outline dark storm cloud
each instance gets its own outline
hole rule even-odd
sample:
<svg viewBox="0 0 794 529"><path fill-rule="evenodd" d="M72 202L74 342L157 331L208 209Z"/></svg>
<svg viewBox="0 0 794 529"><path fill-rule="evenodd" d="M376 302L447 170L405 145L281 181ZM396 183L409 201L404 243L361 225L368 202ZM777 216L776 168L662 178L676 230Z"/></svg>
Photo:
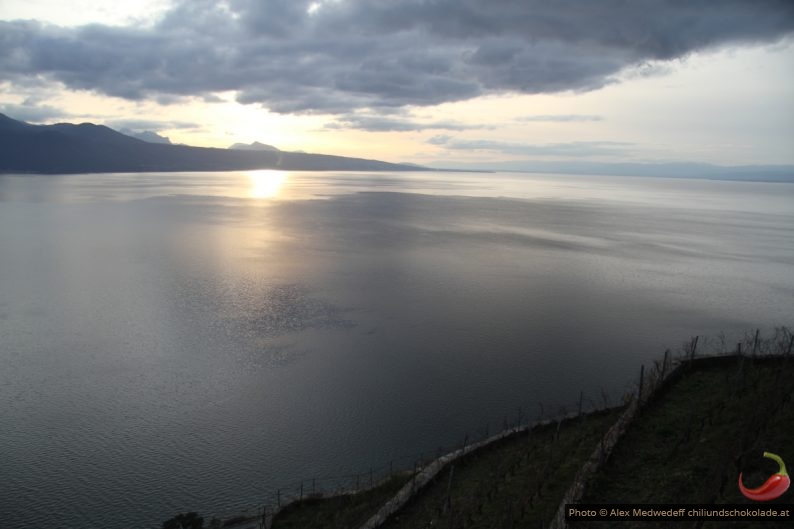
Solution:
<svg viewBox="0 0 794 529"><path fill-rule="evenodd" d="M0 68L2 79L16 84L45 79L59 81L74 89L86 89L131 99L195 96L211 98L213 92L234 90L243 103L259 103L278 113L349 113L356 109L397 108L409 105L430 105L468 99L483 94L508 92L533 93L592 90L617 81L618 74L706 49L735 44L775 42L794 31L794 3L789 0L737 0L720 2L661 0L627 2L611 0L601 2L521 0L352 0L324 3L310 14L311 1L287 0L183 0L176 3L155 26L144 28L91 25L66 29L29 21L0 21Z"/></svg>

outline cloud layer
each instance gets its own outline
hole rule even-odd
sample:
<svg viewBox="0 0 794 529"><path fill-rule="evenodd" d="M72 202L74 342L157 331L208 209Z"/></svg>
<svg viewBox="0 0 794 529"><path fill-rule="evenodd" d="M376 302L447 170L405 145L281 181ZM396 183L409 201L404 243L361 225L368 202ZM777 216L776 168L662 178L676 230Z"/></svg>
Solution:
<svg viewBox="0 0 794 529"><path fill-rule="evenodd" d="M434 130L440 130L457 131L495 128L494 126L482 124L473 125L451 120L430 121L414 119L407 117L395 117L366 114L352 114L340 117L325 127L327 129L356 129L374 132L388 132L393 131L400 132Z"/></svg>
<svg viewBox="0 0 794 529"><path fill-rule="evenodd" d="M720 2L661 0L599 2L523 0L327 0L321 3L304 0L178 0L155 25L148 27L87 26L64 28L31 21L0 21L0 80L18 84L56 80L73 89L85 89L133 100L154 98L162 101L181 96L211 97L214 92L234 91L241 103L258 103L279 113L325 113L348 115L359 109L378 111L409 106L426 106L504 92L534 93L593 90L613 82L621 72L655 62L676 59L696 51L734 44L774 42L794 32L794 3L789 0L736 0ZM357 125L395 130L412 125L398 121L378 123L367 121ZM455 122L439 128L455 129ZM357 126L348 120L341 126Z"/></svg>
<svg viewBox="0 0 794 529"><path fill-rule="evenodd" d="M572 158L626 154L634 144L626 142L600 141L585 141L537 145L511 142L484 140L459 140L447 135L436 135L427 140L428 144L440 146L453 150L476 151L488 151L503 154L525 156L546 156Z"/></svg>

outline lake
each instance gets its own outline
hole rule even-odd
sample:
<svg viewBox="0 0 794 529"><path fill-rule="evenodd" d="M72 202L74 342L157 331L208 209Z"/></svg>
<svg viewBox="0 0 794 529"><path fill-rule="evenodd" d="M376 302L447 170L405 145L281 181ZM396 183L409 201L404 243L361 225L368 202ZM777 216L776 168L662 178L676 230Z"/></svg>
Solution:
<svg viewBox="0 0 794 529"><path fill-rule="evenodd" d="M718 347L720 332L731 345L747 331L794 325L794 184L646 178L495 173L303 173L255 172L38 176L0 174L0 519L3 527L149 528L182 511L226 517L274 501L277 489L295 491L302 481L327 488L350 484L356 474L410 466L419 454L431 454L521 418L548 416L575 409L581 393L587 406L618 402L646 365L695 335L713 336L702 348Z"/></svg>

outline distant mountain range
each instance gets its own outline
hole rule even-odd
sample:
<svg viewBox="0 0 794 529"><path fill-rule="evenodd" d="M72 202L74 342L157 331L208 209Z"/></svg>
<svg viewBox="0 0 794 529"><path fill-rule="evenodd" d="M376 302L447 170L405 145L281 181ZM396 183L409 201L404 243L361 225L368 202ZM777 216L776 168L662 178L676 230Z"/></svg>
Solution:
<svg viewBox="0 0 794 529"><path fill-rule="evenodd" d="M568 174L602 176L626 176L672 178L687 178L759 182L773 182L790 183L794 182L794 165L751 165L727 166L704 163L678 162L609 162L587 161L553 161L523 160L521 161L458 164L444 163L448 170L499 171L552 174Z"/></svg>
<svg viewBox="0 0 794 529"><path fill-rule="evenodd" d="M275 151L280 152L280 149L270 145L264 144L256 141L250 144L236 143L230 146L229 149L242 150L267 151Z"/></svg>
<svg viewBox="0 0 794 529"><path fill-rule="evenodd" d="M236 144L229 149L205 148L146 141L123 134L108 127L89 123L76 124L32 125L0 114L0 173L62 173L204 171L269 169L298 170L395 171L420 170L420 165L396 164L374 160L319 154L287 152L256 142L250 145Z"/></svg>

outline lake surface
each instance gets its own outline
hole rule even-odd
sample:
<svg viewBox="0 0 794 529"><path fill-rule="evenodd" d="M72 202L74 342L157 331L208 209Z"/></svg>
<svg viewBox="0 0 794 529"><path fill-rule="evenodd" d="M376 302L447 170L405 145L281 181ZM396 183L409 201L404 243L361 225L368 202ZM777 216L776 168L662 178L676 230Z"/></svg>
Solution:
<svg viewBox="0 0 794 529"><path fill-rule="evenodd" d="M274 492L314 478L325 488L372 467L411 466L415 457L501 427L506 417L550 415L575 408L581 390L589 402L602 402L602 391L614 402L635 383L640 368L695 335L724 335L731 345L746 331L794 324L794 185L673 179L465 173L291 173L263 172L41 176L0 175L0 518L3 527L149 528L182 511L227 516L274 501Z"/></svg>

